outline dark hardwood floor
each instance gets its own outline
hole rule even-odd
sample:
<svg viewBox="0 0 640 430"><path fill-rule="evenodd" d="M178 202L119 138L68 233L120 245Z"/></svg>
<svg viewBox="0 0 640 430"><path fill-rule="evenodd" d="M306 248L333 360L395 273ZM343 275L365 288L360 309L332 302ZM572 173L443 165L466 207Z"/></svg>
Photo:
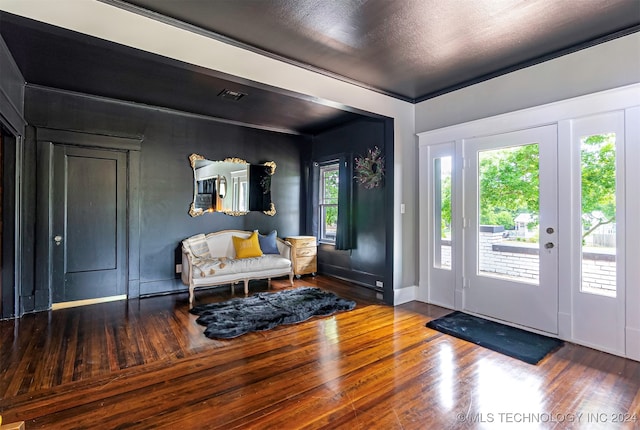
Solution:
<svg viewBox="0 0 640 430"><path fill-rule="evenodd" d="M355 310L224 341L207 339L189 311L186 294L116 302L28 315L21 319L0 322L1 347L0 354L0 412L5 422L24 420L28 429L186 428L191 429L225 428L294 429L300 428L399 429L516 428L640 428L640 363L568 343L534 366L426 328L425 322L450 312L440 307L414 302L393 308L376 301L372 291L322 276L296 280L296 286L314 285L358 301ZM229 298L229 287L196 292L197 304ZM266 283L251 283L250 292L266 290ZM288 281L274 280L272 290L287 288Z"/></svg>

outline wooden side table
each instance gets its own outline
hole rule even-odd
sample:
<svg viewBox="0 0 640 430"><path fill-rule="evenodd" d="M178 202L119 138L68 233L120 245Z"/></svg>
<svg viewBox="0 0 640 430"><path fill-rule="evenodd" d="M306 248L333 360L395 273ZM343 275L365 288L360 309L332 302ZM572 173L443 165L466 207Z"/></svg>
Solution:
<svg viewBox="0 0 640 430"><path fill-rule="evenodd" d="M298 278L304 274L311 274L315 276L317 269L317 244L315 236L291 236L284 239L292 243L292 259L294 274Z"/></svg>

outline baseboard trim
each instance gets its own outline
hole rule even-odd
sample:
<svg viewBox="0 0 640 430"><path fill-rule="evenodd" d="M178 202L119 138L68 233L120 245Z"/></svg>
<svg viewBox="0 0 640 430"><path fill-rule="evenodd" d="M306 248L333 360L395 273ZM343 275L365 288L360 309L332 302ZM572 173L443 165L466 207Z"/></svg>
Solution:
<svg viewBox="0 0 640 430"><path fill-rule="evenodd" d="M572 318L571 314L563 312L558 312L558 337L565 340L572 338Z"/></svg>
<svg viewBox="0 0 640 430"><path fill-rule="evenodd" d="M398 289L394 289L394 306L401 305L401 304L416 300L417 294L417 286L410 286L401 288Z"/></svg>
<svg viewBox="0 0 640 430"><path fill-rule="evenodd" d="M102 298L89 299L73 301L56 303L52 304L52 310L57 310L69 308L109 302L127 299L127 295L117 295L119 296L100 297Z"/></svg>
<svg viewBox="0 0 640 430"><path fill-rule="evenodd" d="M626 357L640 362L640 329L630 327L626 327L625 331L626 333Z"/></svg>

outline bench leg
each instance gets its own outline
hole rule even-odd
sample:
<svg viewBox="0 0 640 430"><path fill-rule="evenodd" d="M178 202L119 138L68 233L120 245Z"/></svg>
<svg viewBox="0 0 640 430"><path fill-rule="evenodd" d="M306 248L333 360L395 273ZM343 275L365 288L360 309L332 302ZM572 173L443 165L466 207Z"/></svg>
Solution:
<svg viewBox="0 0 640 430"><path fill-rule="evenodd" d="M294 272L292 272L294 271L290 272L289 277L290 282L291 286L294 286Z"/></svg>
<svg viewBox="0 0 640 430"><path fill-rule="evenodd" d="M194 298L194 288L195 287L191 286L189 288L189 303L190 305L193 304Z"/></svg>
<svg viewBox="0 0 640 430"><path fill-rule="evenodd" d="M248 287L249 281L250 280L246 279L244 281L244 291L246 297L248 294Z"/></svg>

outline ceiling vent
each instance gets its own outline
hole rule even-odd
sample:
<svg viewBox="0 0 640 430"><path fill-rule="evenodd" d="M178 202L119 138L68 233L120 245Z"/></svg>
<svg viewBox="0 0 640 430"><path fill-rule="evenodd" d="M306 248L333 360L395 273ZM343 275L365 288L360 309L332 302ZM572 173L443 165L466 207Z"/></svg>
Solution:
<svg viewBox="0 0 640 430"><path fill-rule="evenodd" d="M225 89L223 89L218 95L218 97L235 101L237 101L247 95L246 93L242 93L242 92Z"/></svg>

